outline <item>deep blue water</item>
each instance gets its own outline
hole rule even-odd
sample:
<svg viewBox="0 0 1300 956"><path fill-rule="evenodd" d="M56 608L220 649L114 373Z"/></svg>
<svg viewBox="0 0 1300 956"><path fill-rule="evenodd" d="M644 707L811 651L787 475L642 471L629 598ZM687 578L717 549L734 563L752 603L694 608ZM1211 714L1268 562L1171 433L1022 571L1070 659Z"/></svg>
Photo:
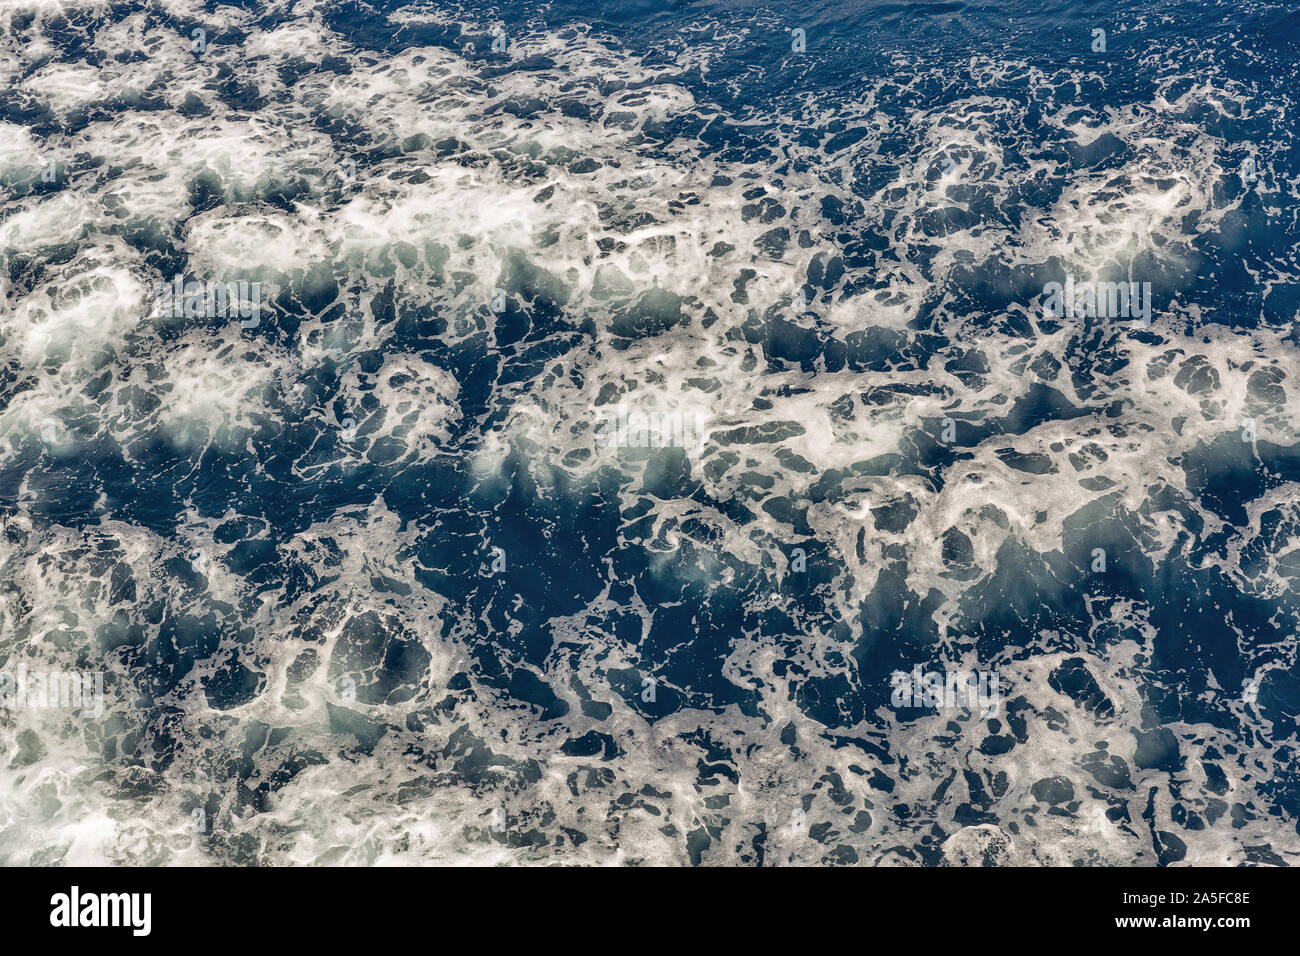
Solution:
<svg viewBox="0 0 1300 956"><path fill-rule="evenodd" d="M1296 651L1300 451L1289 403L1299 371L1295 104L1300 14L1282 4L654 3L650 4L66 4L0 12L0 288L1 668L104 674L104 706L0 709L0 860L9 863L369 863L380 862L939 865L1292 864L1297 854ZM157 287L175 279L252 288L257 314L160 309ZM895 675L993 675L997 696L978 705L897 697ZM1123 283L1133 311L1053 312L1044 302L1063 283Z"/></svg>

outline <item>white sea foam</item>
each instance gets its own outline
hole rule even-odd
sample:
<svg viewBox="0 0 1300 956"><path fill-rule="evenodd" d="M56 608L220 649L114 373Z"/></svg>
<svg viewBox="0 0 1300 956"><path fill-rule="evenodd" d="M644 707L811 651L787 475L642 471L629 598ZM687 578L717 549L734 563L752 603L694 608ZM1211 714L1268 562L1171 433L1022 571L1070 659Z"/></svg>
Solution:
<svg viewBox="0 0 1300 956"><path fill-rule="evenodd" d="M175 537L110 514L83 528L36 507L44 487L25 485L13 536L1 550L8 651L45 641L61 655L87 643L124 685L110 712L134 731L150 724L132 689L177 707L174 762L163 774L42 718L0 727L6 751L36 756L0 771L0 858L12 862L198 862L237 854L222 832L250 834L270 862L683 862L688 832L709 832L709 862L753 862L760 833L769 862L819 862L828 850L808 829L826 825L864 863L916 862L920 825L892 812L905 803L953 835L942 854L957 860L1004 841L1015 859L1049 863L1148 861L1152 850L1141 794L1156 786L1155 829L1175 830L1169 774L1136 770L1131 793L1101 787L1083 768L1101 740L1132 768L1153 631L1140 607L1117 608L1125 638L1098 638L1111 620L1080 622L1079 634L1039 634L1028 658L980 661L957 627L959 602L988 583L1009 540L1044 555L1065 550L1068 519L1091 501L1131 514L1153 562L1177 548L1182 518L1148 503L1152 488L1171 487L1215 531L1225 522L1187 492L1181 454L1255 421L1259 438L1285 445L1292 426L1282 398L1258 388L1261 369L1290 387L1300 369L1284 331L1236 335L1162 306L1151 330L1039 323L1034 290L996 310L958 300L974 267L1004 275L1054 262L1070 275L1154 281L1177 300L1177 276L1202 265L1192 247L1239 210L1223 191L1228 146L1195 111L1231 115L1249 96L1209 71L1175 96L1172 78L1151 101L1112 111L1061 105L1087 75L1048 75L1023 63L976 59L960 73L964 95L899 116L884 107L956 78L922 65L867 84L859 98L744 121L771 130L774 161L741 161L703 150L694 134L646 136L678 116L739 124L691 92L682 76L745 38L696 43L673 65L646 66L585 29L545 38L512 32L510 57L548 56L556 65L482 79L482 62L440 47L373 56L327 30L312 4L268 31L238 9L169 1L166 12L210 24L212 44L195 57L184 34L138 15L91 32L100 51L142 47L146 61L61 62L39 24L73 7L102 18L106 5L49 3L0 49L0 69L58 122L110 101L116 112L43 135L0 123L1 252L8 262L2 358L22 383L0 413L0 466L29 468L34 454L84 455L112 440L128 463L145 465L161 443L182 466L174 480L202 480L201 462L275 469L276 437L300 426L315 430L279 496L392 462L424 467L461 441L474 479L499 482L522 457L543 505L562 483L584 497L613 469L625 511L653 497L640 541L659 585L733 588L744 566L780 565L809 540L765 501L794 500L834 569L817 591L829 617L792 615L792 633L732 634L718 673L757 694L757 718L734 706L680 710L652 723L610 688L610 673L653 669L638 647L595 623L619 609L650 633L658 607L604 592L580 611L543 623L560 640L537 672L570 713L540 722L474 674L470 698L438 712L489 624L456 616L435 577L478 574L474 567L426 567L421 556L448 515L409 522L380 497L350 504L283 543L234 501L218 516L188 504ZM1024 699L1025 738L1006 754L980 749L992 730L975 715L883 713L831 731L802 708L789 662L820 678L858 678L853 649L876 640L862 610L900 553L913 595L939 594L940 645L952 667L999 667L1007 700ZM337 279L342 316L306 307L295 328L149 320L147 294L174 252L205 281L261 280L278 295L307 297ZM550 306L559 316L537 339L581 334L467 420L467 386L436 358L400 349L402 321L441 316L443 346L486 340L503 363L526 351L510 325ZM650 456L597 446L593 409L646 407L707 417L704 443L685 465L702 495L664 499L643 493ZM368 614L429 656L410 701L359 705L341 696L335 655ZM941 423L997 420L1042 384L1090 412L961 444L940 488L917 471L854 467L936 438ZM1197 786L1203 757L1225 767L1231 802L1264 804L1272 727L1248 753L1222 727L1174 723L1173 730ZM219 759L255 722L289 732L258 750L251 788L298 760L259 814L238 806ZM1283 485L1231 529L1222 567L1243 590L1269 596L1288 585L1274 553L1250 582L1237 569L1271 505L1297 520ZM1189 844L1189 863L1242 862L1245 846L1273 843L1286 828L1262 812L1237 829L1224 817ZM213 638L174 687L131 688L155 643ZM1100 718L1050 687L1051 671L1080 656L1117 712ZM853 358L805 369L798 342L779 357L755 330L776 319ZM539 778L460 779L448 768L476 741L514 768L539 761ZM237 649L261 675L260 694L219 708L208 688ZM993 796L1001 835L963 830L966 770ZM386 727L369 753L340 757L339 707ZM244 112L221 95L217 66L235 64L266 103ZM259 542L312 588L269 584L240 546ZM1072 780L1078 813L1048 815L1032 786L1051 775ZM564 754L562 744L591 730L608 736L622 753L607 760ZM943 549L949 528L970 539L972 576L954 577ZM342 57L350 73L311 72L287 84L279 69ZM211 843L192 832L192 811L215 792ZM876 520L876 509L909 503L917 516L900 530ZM203 626L161 635L151 603ZM1126 807L1130 821L1086 826L1101 805ZM392 23L443 22L439 11L403 7ZM739 781L698 775L723 750ZM747 593L747 610L793 607L779 595ZM66 170L55 190L35 190L48 161ZM330 363L346 368L327 396L314 375ZM1021 82L1025 101L971 88ZM576 681L611 712L588 717ZM916 343L920 328L948 337L929 354ZM38 257L45 272L29 281L12 264ZM841 202L852 227L832 221L825 198ZM1087 365L1100 352L1124 357L1120 368ZM863 131L851 145L827 149L845 128ZM176 584L196 549L205 569ZM816 496L812 486L837 469L842 481ZM222 39L223 26L249 32L242 47ZM535 828L549 841L522 846L516 837ZM749 522L716 503L745 503ZM1047 463L1024 471L1015 454Z"/></svg>

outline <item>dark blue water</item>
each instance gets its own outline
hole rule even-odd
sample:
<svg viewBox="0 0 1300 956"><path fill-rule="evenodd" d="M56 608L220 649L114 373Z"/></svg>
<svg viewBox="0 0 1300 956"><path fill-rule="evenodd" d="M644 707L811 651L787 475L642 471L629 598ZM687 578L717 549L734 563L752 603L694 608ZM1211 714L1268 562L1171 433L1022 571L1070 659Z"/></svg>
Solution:
<svg viewBox="0 0 1300 956"><path fill-rule="evenodd" d="M104 674L103 708L34 706L11 694L1 725L0 858L10 863L606 862L680 864L1289 864L1295 858L1300 782L1294 771L1300 452L1288 406L1298 364L1296 81L1300 15L1280 4L763 3L327 4L314 9L115 4L5 11L0 102L0 508L0 668ZM232 311L159 309L155 285L177 278L255 289L256 322ZM991 701L896 696L911 673L994 677ZM1074 315L1045 306L1053 282L1102 290ZM1135 308L1108 309L1104 284L1120 283Z"/></svg>

